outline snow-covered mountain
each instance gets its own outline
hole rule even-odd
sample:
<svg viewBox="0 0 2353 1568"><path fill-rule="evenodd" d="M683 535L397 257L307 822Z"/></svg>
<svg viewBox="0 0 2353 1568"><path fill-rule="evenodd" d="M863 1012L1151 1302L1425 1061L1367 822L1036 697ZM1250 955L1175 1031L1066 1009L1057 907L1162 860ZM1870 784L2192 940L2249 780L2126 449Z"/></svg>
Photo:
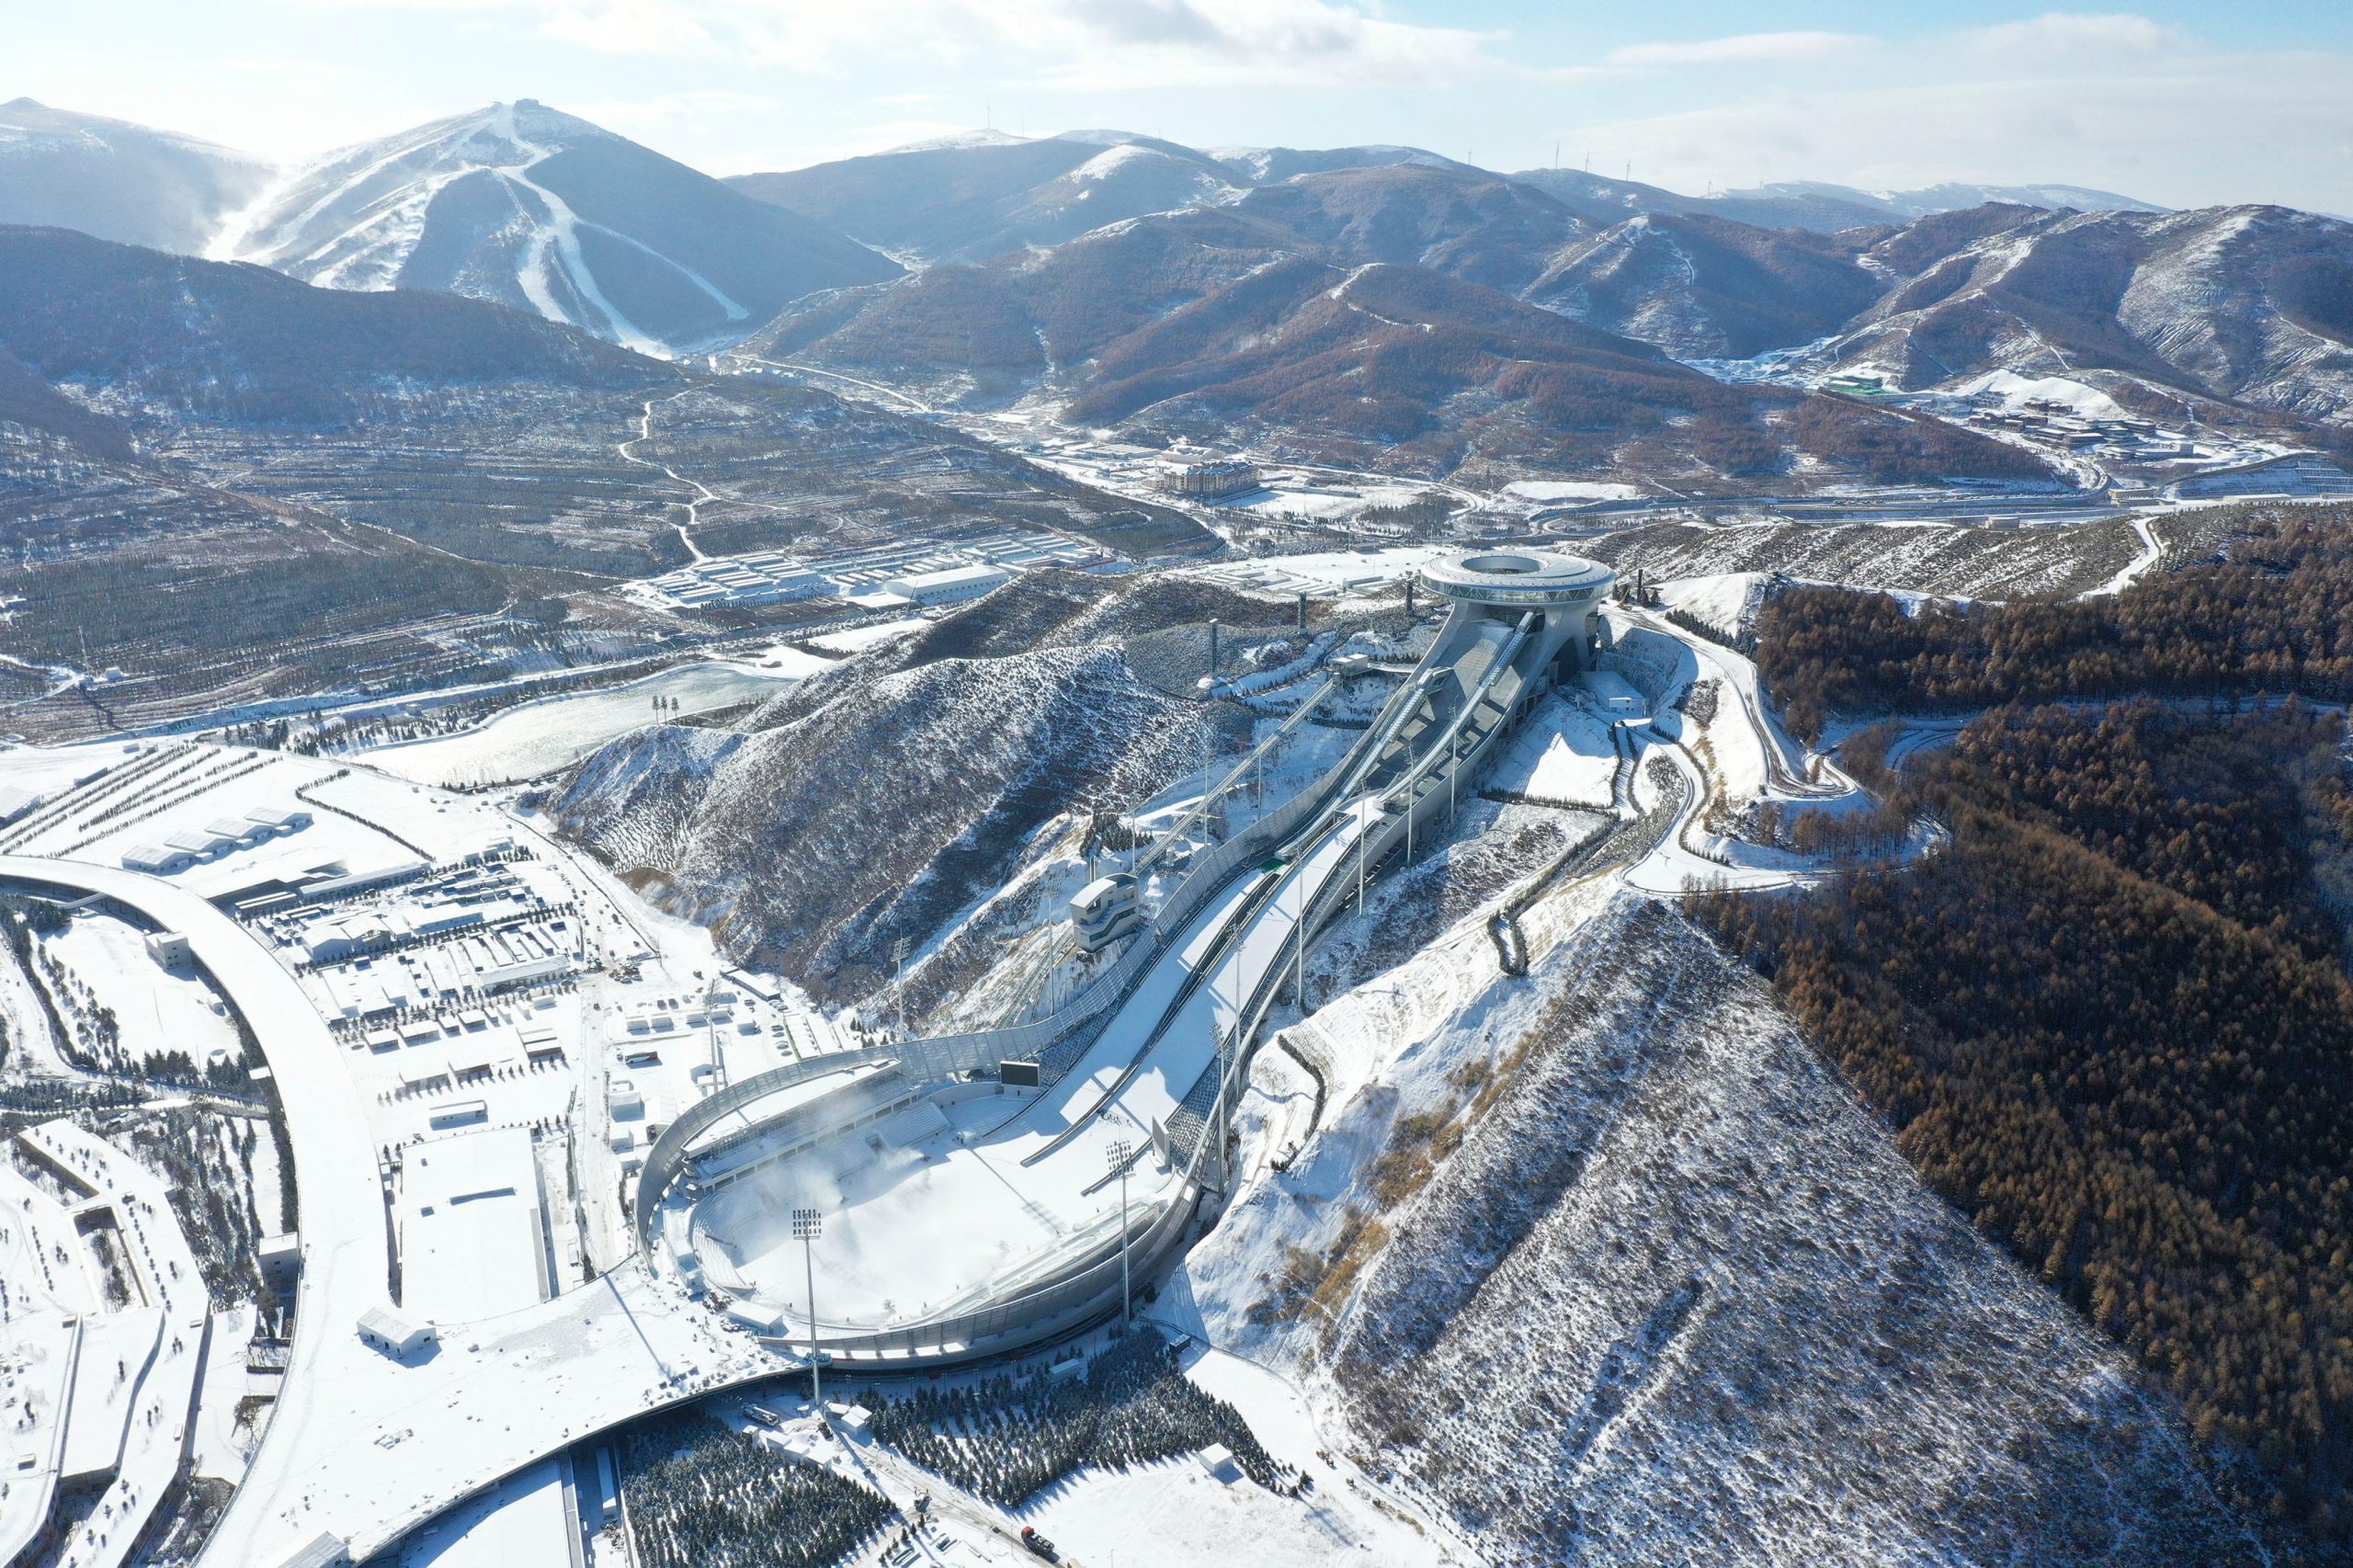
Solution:
<svg viewBox="0 0 2353 1568"><path fill-rule="evenodd" d="M131 123L51 108L25 97L0 106L0 222L75 229L105 239L185 253L200 252L228 213L250 202L275 175L266 161L202 141Z"/></svg>
<svg viewBox="0 0 2353 1568"><path fill-rule="evenodd" d="M1827 182L1781 182L1692 197L1634 180L1612 178L1578 169L1522 170L1510 177L1552 195L1589 222L1603 226L1634 215L1696 214L1771 229L1800 229L1826 233L1864 226L1898 225L1930 215L1999 202L2052 210L2160 211L2165 210L2130 196L2063 184L1998 185L1948 183L1915 190L1871 191Z"/></svg>
<svg viewBox="0 0 2353 1568"><path fill-rule="evenodd" d="M1872 308L1810 356L1824 364L1876 370L1908 387L1944 385L1999 369L2031 376L2108 371L2151 388L2234 401L2301 418L2342 423L2353 418L2353 224L2277 207L2244 206L2162 213L2060 213L1996 206L1926 220L1870 247L1861 262L1876 274L1899 280Z"/></svg>
<svg viewBox="0 0 2353 1568"><path fill-rule="evenodd" d="M813 219L752 200L705 176L590 123L526 98L454 117L338 152L275 191L218 237L213 254L262 263L316 284L350 289L426 288L502 301L645 352L670 353L741 337L793 299L826 289L875 281L897 274L896 265Z"/></svg>
<svg viewBox="0 0 2353 1568"><path fill-rule="evenodd" d="M1029 140L993 133L961 136L794 171L740 176L727 182L746 195L816 219L892 254L928 262L980 260L1031 246L1061 244L1111 222L1190 206L1230 201L1244 194L1249 181L1213 158L1175 143L1109 131L1079 131Z"/></svg>
<svg viewBox="0 0 2353 1568"><path fill-rule="evenodd" d="M1638 215L1563 248L1522 297L1552 310L1651 344L1683 358L1745 358L1773 347L1806 343L1839 328L1878 300L1886 284L1856 262L1857 244L1848 237L1793 229L1766 229L1702 215L1665 213Z"/></svg>
<svg viewBox="0 0 2353 1568"><path fill-rule="evenodd" d="M1472 166L1418 147L1397 144L1371 144L1335 149L1307 150L1276 147L1227 147L1210 150L1210 155L1253 185L1279 183L1298 175L1347 170L1406 166L1472 170Z"/></svg>

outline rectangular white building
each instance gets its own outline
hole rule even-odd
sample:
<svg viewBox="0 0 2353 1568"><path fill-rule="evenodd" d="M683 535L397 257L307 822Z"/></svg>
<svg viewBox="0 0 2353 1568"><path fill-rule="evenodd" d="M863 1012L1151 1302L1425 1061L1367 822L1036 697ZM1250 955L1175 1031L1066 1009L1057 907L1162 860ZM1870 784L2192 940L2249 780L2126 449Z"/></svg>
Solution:
<svg viewBox="0 0 2353 1568"><path fill-rule="evenodd" d="M125 869L151 874L170 875L185 869L195 863L196 856L185 849L171 846L139 844L123 850L119 861Z"/></svg>
<svg viewBox="0 0 2353 1568"><path fill-rule="evenodd" d="M888 592L923 606L949 603L978 597L1010 581L1014 574L1006 568L991 565L974 564L912 574L885 582L881 586Z"/></svg>

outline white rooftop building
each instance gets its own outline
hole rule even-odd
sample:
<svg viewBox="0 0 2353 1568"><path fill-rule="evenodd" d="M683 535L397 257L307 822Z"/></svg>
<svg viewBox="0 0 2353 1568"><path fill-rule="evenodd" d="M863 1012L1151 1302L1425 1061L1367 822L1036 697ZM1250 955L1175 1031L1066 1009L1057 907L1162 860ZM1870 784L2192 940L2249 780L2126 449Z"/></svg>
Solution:
<svg viewBox="0 0 2353 1568"><path fill-rule="evenodd" d="M1004 567L974 564L916 574L887 581L881 585L886 591L922 606L961 601L980 597L1010 581L1014 574Z"/></svg>
<svg viewBox="0 0 2353 1568"><path fill-rule="evenodd" d="M185 869L195 863L198 856L186 849L169 845L138 844L122 850L119 862L125 869L151 874L170 875Z"/></svg>
<svg viewBox="0 0 2353 1568"><path fill-rule="evenodd" d="M358 1331L362 1340L378 1349L396 1358L405 1358L434 1340L436 1332L428 1325L414 1323L400 1314L382 1307L371 1307L362 1313L358 1323Z"/></svg>
<svg viewBox="0 0 2353 1568"><path fill-rule="evenodd" d="M180 851L196 859L209 859L218 858L242 846L240 838L205 829L185 831L166 835L165 847Z"/></svg>
<svg viewBox="0 0 2353 1568"><path fill-rule="evenodd" d="M41 803L42 796L13 785L0 785L0 825L5 825L28 813Z"/></svg>
<svg viewBox="0 0 2353 1568"><path fill-rule="evenodd" d="M541 1239L541 1201L531 1138L528 1128L504 1127L472 1130L412 1145L404 1161L399 1214L404 1312L437 1323L464 1322L514 1311L547 1299L547 1279Z"/></svg>

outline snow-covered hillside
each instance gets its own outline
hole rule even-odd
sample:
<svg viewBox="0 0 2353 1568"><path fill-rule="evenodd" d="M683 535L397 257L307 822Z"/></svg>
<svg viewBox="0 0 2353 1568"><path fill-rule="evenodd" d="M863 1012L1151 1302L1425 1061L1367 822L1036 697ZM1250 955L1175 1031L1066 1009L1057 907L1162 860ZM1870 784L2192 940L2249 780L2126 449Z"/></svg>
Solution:
<svg viewBox="0 0 2353 1568"><path fill-rule="evenodd" d="M724 733L659 726L613 743L585 762L552 812L562 825L666 907L712 926L731 953L782 971L830 1003L870 998L888 982L894 943L905 937L912 950L910 1017L956 1017L994 964L1017 961L1004 944L1063 915L1059 902L1079 885L1038 876L1044 860L1075 855L1092 813L1110 818L1141 806L1199 768L1205 742L1216 756L1237 752L1255 718L1239 704L1203 705L1188 697L1206 663L1209 620L1220 619L1223 669L1291 648L1290 605L1162 576L1115 584L1085 575L1037 572L915 634L819 674Z"/></svg>
<svg viewBox="0 0 2353 1568"><path fill-rule="evenodd" d="M1587 892L1555 898L1539 915L1584 925L1521 980L1501 980L1475 923L1317 1011L1304 1031L1332 1067L1324 1127L1283 1173L1258 1165L1225 1220L1190 1256L1160 1311L1302 1380L1332 1435L1376 1475L1475 1539L1493 1562L1556 1563L2232 1562L2257 1560L2247 1524L2215 1494L2172 1407L2142 1388L2127 1358L2006 1261L1919 1182L1881 1129L1796 1034L1761 986L1663 903ZM1260 1055L1250 1124L1300 1125L1310 1087L1283 1053Z"/></svg>
<svg viewBox="0 0 2353 1568"><path fill-rule="evenodd" d="M2234 206L2171 212L2054 212L1985 207L1943 226L1933 219L1876 243L1865 256L1866 266L1906 279L1839 335L1806 350L1808 362L1892 372L1904 386L1954 386L1993 369L2034 378L2110 372L2107 392L2136 382L2160 398L2178 388L2306 419L2341 422L2353 415L2353 313L2348 313L2347 277L2353 256L2353 226L2332 218L2270 206Z"/></svg>
<svg viewBox="0 0 2353 1568"><path fill-rule="evenodd" d="M1629 574L1640 567L1652 581L1761 572L1815 581L1951 597L1995 598L2077 593L2104 584L2140 555L2144 544L2130 521L2117 518L2061 529L2006 530L1944 523L1819 525L1776 521L1712 528L1668 522L1623 530L1586 542L1585 550Z"/></svg>
<svg viewBox="0 0 2353 1568"><path fill-rule="evenodd" d="M527 99L487 108L341 151L278 187L230 222L212 244L214 256L258 262L319 285L352 289L430 288L501 301L645 352L660 354L740 338L791 300L822 290L879 280L897 274L895 264L810 219L754 201L701 175L589 123Z"/></svg>
<svg viewBox="0 0 2353 1568"><path fill-rule="evenodd" d="M943 660L866 681L820 679L809 710L749 736L718 761L665 853L656 861L680 910L714 924L733 950L759 955L844 999L858 993L860 969L881 965L898 937L920 942L945 918L1003 879L1029 834L1091 788L1113 799L1149 792L1198 755L1197 726L1173 699L1143 685L1115 647L1057 648L998 660ZM627 745L602 754L560 810L595 843L634 829L630 810L605 810L601 782L632 759Z"/></svg>
<svg viewBox="0 0 2353 1568"><path fill-rule="evenodd" d="M27 97L0 105L0 223L65 227L117 242L185 253L201 251L227 214L251 201L276 172L264 160L196 139L117 120L50 108Z"/></svg>

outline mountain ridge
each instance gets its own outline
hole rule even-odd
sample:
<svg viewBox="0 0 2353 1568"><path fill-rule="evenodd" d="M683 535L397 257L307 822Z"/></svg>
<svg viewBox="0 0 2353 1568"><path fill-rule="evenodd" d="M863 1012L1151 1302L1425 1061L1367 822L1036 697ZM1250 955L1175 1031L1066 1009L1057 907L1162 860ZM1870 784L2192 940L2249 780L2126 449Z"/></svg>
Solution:
<svg viewBox="0 0 2353 1568"><path fill-rule="evenodd" d="M526 98L460 114L337 151L307 168L222 241L221 249L311 282L352 289L431 289L512 304L644 352L669 353L728 340L760 324L795 297L895 276L897 265L813 220L756 202L696 171L586 121Z"/></svg>

